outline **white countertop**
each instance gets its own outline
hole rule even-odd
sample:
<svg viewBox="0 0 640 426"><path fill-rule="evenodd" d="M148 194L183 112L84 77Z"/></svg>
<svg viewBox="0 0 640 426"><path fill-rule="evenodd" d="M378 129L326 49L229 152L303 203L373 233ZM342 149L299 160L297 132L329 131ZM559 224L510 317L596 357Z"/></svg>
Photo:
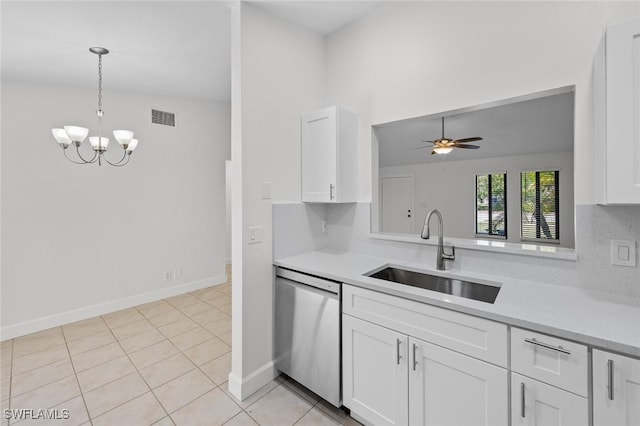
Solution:
<svg viewBox="0 0 640 426"><path fill-rule="evenodd" d="M290 257L274 260L275 265L369 289L458 311L553 335L624 354L640 357L640 299L627 298L569 287L554 285L477 273L467 273L444 271L435 271L433 264L420 263L349 253L315 251ZM438 275L490 283L498 283L501 287L495 303L491 304L372 278L362 275L386 265L395 265L423 270Z"/></svg>

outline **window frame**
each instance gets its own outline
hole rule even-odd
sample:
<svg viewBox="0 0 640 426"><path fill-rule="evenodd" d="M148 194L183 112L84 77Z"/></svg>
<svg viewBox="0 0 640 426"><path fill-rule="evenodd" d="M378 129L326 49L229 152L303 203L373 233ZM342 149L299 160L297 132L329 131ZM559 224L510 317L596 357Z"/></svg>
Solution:
<svg viewBox="0 0 640 426"><path fill-rule="evenodd" d="M560 169L551 167L551 168L536 169L530 170L520 170L520 182L519 186L520 198L520 240L524 242L529 242L549 244L560 244L560 185L559 181L560 177ZM540 198L540 173L545 173L547 172L552 172L556 175L554 176L555 206L555 239L543 238L539 237L540 233L540 226L536 226L536 236L535 238L523 236L523 205L524 195L522 187L522 178L525 173L535 173L536 185L536 194L535 205L540 204L539 196Z"/></svg>
<svg viewBox="0 0 640 426"><path fill-rule="evenodd" d="M508 240L508 220L507 210L508 206L507 199L507 188L508 182L507 171L497 171L499 172L476 173L475 177L474 200L474 234L475 238L491 239ZM503 201L504 209L504 235L490 233L491 227L493 221L492 212L492 194L491 175L502 175L504 180L504 196ZM488 176L487 186L488 185L488 224L489 233L478 233L478 178L481 176Z"/></svg>

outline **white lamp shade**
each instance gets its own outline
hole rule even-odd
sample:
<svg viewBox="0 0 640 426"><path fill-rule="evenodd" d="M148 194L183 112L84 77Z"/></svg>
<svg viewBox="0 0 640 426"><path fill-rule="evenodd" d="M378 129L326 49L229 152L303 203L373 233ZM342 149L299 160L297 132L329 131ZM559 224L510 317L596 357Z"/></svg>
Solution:
<svg viewBox="0 0 640 426"><path fill-rule="evenodd" d="M136 139L132 139L129 144L127 148L128 153L129 152L133 152L136 148L138 144L138 140Z"/></svg>
<svg viewBox="0 0 640 426"><path fill-rule="evenodd" d="M60 128L53 128L52 131L54 137L59 144L65 146L65 147L70 145L72 141L71 140L68 136L65 130Z"/></svg>
<svg viewBox="0 0 640 426"><path fill-rule="evenodd" d="M433 150L438 154L446 154L450 153L453 149L452 147L437 147Z"/></svg>
<svg viewBox="0 0 640 426"><path fill-rule="evenodd" d="M106 149L109 143L109 138L104 137L98 138L100 137L90 137L89 139L91 144L94 149L99 147L99 144L101 148Z"/></svg>
<svg viewBox="0 0 640 426"><path fill-rule="evenodd" d="M86 139L89 130L86 128L75 126L64 126L64 130L71 141L78 142L82 142Z"/></svg>
<svg viewBox="0 0 640 426"><path fill-rule="evenodd" d="M130 143L133 138L134 134L132 131L124 130L114 130L113 134L115 138L120 145L125 145Z"/></svg>

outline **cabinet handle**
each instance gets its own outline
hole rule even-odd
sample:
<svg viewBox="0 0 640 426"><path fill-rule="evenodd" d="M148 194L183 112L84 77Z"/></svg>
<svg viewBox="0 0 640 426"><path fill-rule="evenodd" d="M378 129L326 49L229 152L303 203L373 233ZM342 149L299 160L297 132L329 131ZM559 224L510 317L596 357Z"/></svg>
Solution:
<svg viewBox="0 0 640 426"><path fill-rule="evenodd" d="M572 353L561 346L553 346L539 341L534 338L524 338L524 341L531 344L536 345L541 347L559 352L564 354L569 355Z"/></svg>
<svg viewBox="0 0 640 426"><path fill-rule="evenodd" d="M524 418L525 418L525 383L523 382L521 382L521 417Z"/></svg>
<svg viewBox="0 0 640 426"><path fill-rule="evenodd" d="M608 399L612 401L614 400L614 364L613 360L608 360L607 364L608 370Z"/></svg>
<svg viewBox="0 0 640 426"><path fill-rule="evenodd" d="M335 185L331 184L330 185L330 200L333 200L334 198L334 193Z"/></svg>
<svg viewBox="0 0 640 426"><path fill-rule="evenodd" d="M401 356L400 353L401 340L399 339L397 339L397 365L400 365Z"/></svg>
<svg viewBox="0 0 640 426"><path fill-rule="evenodd" d="M417 346L414 342L413 347L413 371L417 370L416 369L417 363L416 352Z"/></svg>

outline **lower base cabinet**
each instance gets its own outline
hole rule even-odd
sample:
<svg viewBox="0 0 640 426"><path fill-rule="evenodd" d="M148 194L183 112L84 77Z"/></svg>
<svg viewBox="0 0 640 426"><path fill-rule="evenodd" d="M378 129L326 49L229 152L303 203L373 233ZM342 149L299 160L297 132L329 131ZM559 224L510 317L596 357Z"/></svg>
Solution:
<svg viewBox="0 0 640 426"><path fill-rule="evenodd" d="M348 315L343 315L343 404L350 408L353 416L373 425L450 426L460 425L489 426L508 426L508 377L505 369L394 331Z"/></svg>
<svg viewBox="0 0 640 426"><path fill-rule="evenodd" d="M640 425L640 360L614 354L599 350L593 350L593 406L594 426L623 426Z"/></svg>
<svg viewBox="0 0 640 426"><path fill-rule="evenodd" d="M343 404L351 410L352 415L368 424L386 426L408 424L408 386L407 353L408 339L406 335L388 329L347 315L342 315L343 357Z"/></svg>
<svg viewBox="0 0 640 426"><path fill-rule="evenodd" d="M589 424L588 413L588 402L587 398L512 372L511 387L511 400L512 426L584 426Z"/></svg>
<svg viewBox="0 0 640 426"><path fill-rule="evenodd" d="M508 426L508 377L505 369L435 345L410 337L409 342L410 357L409 362L409 425L449 426L460 425L495 426Z"/></svg>

